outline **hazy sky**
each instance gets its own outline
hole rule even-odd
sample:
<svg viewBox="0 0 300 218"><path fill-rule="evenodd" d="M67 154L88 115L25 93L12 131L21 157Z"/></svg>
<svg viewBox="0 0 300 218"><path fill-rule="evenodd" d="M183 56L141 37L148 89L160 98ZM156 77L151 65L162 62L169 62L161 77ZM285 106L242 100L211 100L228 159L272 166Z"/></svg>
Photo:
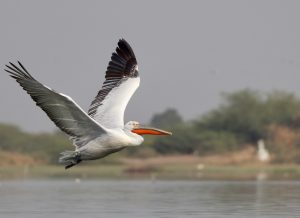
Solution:
<svg viewBox="0 0 300 218"><path fill-rule="evenodd" d="M220 93L236 91L245 88L250 88L266 91L276 89L287 90L300 96L300 1L277 1L273 0L245 1L240 0L234 1L211 1L121 1L63 1L1 0L0 5L0 24L1 28L0 47L0 63L2 67L10 61L20 60L36 79L60 92L70 95L85 111L100 88L103 81L107 64L119 38L124 37L132 46L138 59L141 81L141 85L128 105L124 120L136 120L146 123L154 113L160 112L169 107L177 108L185 119L192 119L217 106L220 102ZM3 71L0 75L1 98L0 121L16 124L29 131L48 131L54 129L54 125L18 85Z"/></svg>

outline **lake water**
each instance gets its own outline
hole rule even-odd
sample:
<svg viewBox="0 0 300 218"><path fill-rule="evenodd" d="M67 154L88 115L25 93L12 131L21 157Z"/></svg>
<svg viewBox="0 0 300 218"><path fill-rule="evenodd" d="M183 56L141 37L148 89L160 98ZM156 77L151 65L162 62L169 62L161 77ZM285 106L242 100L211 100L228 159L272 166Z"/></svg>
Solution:
<svg viewBox="0 0 300 218"><path fill-rule="evenodd" d="M1 181L0 186L0 218L21 217L25 218L46 217L71 217L75 218L79 217L130 218L143 218L154 217L171 218L198 217L231 218L278 217L283 218L300 217L300 182L294 181L287 182L263 181L240 182L234 181L132 181L110 181L98 180L91 181L85 180L81 181L67 180L27 180L23 181Z"/></svg>

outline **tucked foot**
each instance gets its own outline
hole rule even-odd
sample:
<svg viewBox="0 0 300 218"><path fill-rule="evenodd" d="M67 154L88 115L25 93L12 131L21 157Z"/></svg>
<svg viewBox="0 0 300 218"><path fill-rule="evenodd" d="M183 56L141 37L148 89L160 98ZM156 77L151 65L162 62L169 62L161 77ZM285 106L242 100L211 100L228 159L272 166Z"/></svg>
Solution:
<svg viewBox="0 0 300 218"><path fill-rule="evenodd" d="M76 165L81 162L80 158L77 162L73 163L71 163L65 166L65 169L68 169Z"/></svg>
<svg viewBox="0 0 300 218"><path fill-rule="evenodd" d="M67 169L75 165L76 165L82 161L80 157L81 156L79 151L65 151L61 153L61 157L59 158L59 162L63 164L65 164L65 169Z"/></svg>

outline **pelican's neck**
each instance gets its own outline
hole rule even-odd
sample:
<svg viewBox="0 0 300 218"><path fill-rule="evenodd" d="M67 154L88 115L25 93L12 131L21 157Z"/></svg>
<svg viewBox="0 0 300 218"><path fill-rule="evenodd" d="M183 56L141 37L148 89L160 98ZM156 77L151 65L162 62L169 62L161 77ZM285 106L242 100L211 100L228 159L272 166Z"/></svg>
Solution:
<svg viewBox="0 0 300 218"><path fill-rule="evenodd" d="M129 147L130 146L136 146L141 145L144 140L142 136L139 135L132 132L131 131L131 130L125 128L124 130L125 134L129 137L130 141Z"/></svg>

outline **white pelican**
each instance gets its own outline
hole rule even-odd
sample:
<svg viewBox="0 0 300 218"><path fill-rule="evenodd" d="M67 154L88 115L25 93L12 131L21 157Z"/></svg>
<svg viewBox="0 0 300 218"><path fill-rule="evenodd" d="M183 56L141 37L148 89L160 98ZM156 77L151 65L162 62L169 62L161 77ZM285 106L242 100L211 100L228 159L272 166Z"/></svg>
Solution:
<svg viewBox="0 0 300 218"><path fill-rule="evenodd" d="M60 129L69 135L75 147L75 151L68 151L62 152L58 162L65 164L66 170L82 161L99 159L130 146L138 146L144 141L142 134L163 135L171 135L170 132L152 128L142 128L137 121L131 121L124 125L124 111L131 97L139 86L140 80L137 62L133 51L129 44L122 38L118 43L116 50L112 55L106 71L105 80L101 89L91 104L87 114L69 96L59 93L37 81L30 74L22 64L18 62L19 66L10 62L5 70L15 79L32 98L36 103Z"/></svg>
<svg viewBox="0 0 300 218"><path fill-rule="evenodd" d="M270 155L268 151L265 147L264 140L260 139L258 142L258 147L257 154L259 161L264 162L268 162L270 159Z"/></svg>

